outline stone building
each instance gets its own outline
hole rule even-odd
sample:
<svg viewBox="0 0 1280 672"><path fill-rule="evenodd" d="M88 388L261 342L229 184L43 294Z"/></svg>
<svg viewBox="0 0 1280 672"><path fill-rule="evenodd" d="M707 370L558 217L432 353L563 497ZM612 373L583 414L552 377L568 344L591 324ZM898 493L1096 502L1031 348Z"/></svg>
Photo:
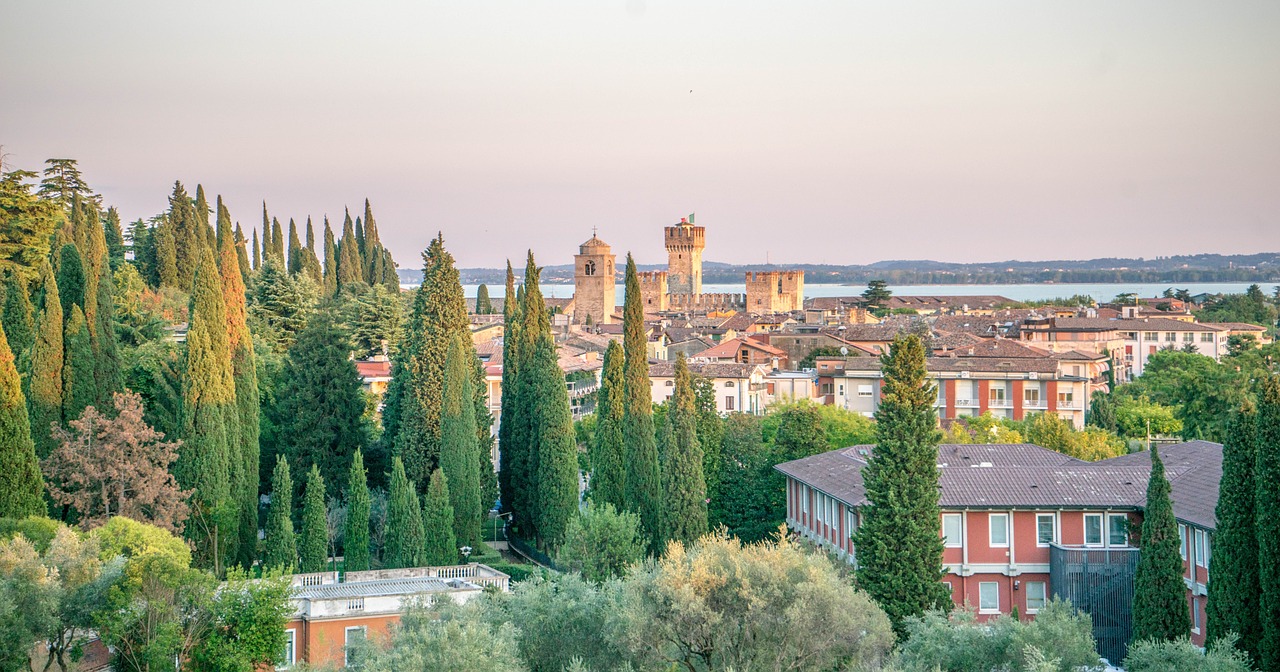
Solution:
<svg viewBox="0 0 1280 672"><path fill-rule="evenodd" d="M611 252L611 247L593 233L592 237L581 245L579 254L575 255L575 289L573 305L573 313L574 323L585 324L589 318L592 324L608 324L612 322L616 304L615 256Z"/></svg>
<svg viewBox="0 0 1280 672"><path fill-rule="evenodd" d="M705 228L693 224L693 214L686 218L681 218L679 225L664 227L665 246L668 253L668 285L672 294L685 295L696 295L702 293L702 254L705 247Z"/></svg>
<svg viewBox="0 0 1280 672"><path fill-rule="evenodd" d="M747 302L747 310L754 313L778 313L804 310L804 271L766 271L764 272L747 272L745 278Z"/></svg>

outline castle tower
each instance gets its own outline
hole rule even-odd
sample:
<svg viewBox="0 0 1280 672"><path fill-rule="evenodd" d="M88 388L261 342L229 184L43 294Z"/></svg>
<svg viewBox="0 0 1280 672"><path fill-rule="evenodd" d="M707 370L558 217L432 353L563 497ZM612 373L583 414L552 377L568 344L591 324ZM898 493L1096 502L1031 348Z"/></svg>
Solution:
<svg viewBox="0 0 1280 672"><path fill-rule="evenodd" d="M702 293L702 254L705 246L704 227L695 226L692 213L688 218L682 218L678 225L665 227L665 246L669 254L668 271L668 283L671 294L696 295Z"/></svg>
<svg viewBox="0 0 1280 672"><path fill-rule="evenodd" d="M592 324L610 324L616 307L615 294L615 256L611 252L610 246L601 240L593 233L592 238L580 245L579 254L575 255L574 323L585 324L589 316Z"/></svg>
<svg viewBox="0 0 1280 672"><path fill-rule="evenodd" d="M776 313L802 310L804 301L804 271L765 271L763 272L746 272L745 279L748 311L756 313Z"/></svg>

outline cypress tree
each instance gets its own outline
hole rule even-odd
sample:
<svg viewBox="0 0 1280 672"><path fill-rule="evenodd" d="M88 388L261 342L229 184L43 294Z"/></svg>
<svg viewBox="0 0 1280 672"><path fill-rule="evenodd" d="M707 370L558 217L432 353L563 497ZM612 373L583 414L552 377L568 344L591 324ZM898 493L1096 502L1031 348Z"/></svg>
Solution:
<svg viewBox="0 0 1280 672"><path fill-rule="evenodd" d="M252 268L255 272L261 267L261 257L258 234L255 228L252 233Z"/></svg>
<svg viewBox="0 0 1280 672"><path fill-rule="evenodd" d="M117 209L113 206L108 209L103 221L104 233L109 265L113 272L117 271L125 261L126 250L120 217Z"/></svg>
<svg viewBox="0 0 1280 672"><path fill-rule="evenodd" d="M271 258L274 250L271 229L271 219L268 214L268 211L264 200L263 205L262 232L262 263Z"/></svg>
<svg viewBox="0 0 1280 672"><path fill-rule="evenodd" d="M85 305L85 280L83 262L79 251L74 244L65 244L59 251L60 260L58 266L58 274L57 278L63 311L63 323L70 319L72 308L78 306L83 312Z"/></svg>
<svg viewBox="0 0 1280 672"><path fill-rule="evenodd" d="M56 443L51 436L51 425L62 421L64 359L63 316L57 283L50 266L46 263L41 269L42 289L41 307L36 326L36 338L32 347L28 398L30 422L38 456L42 459L49 455Z"/></svg>
<svg viewBox="0 0 1280 672"><path fill-rule="evenodd" d="M181 447L174 471L180 486L194 491L191 502L193 522L186 527L202 563L220 576L227 550L234 550L238 543L239 507L235 505L232 477L235 472L231 462L239 453L239 421L231 356L228 344L227 318L221 279L212 253L205 252L195 273L190 301L186 359L182 385Z"/></svg>
<svg viewBox="0 0 1280 672"><path fill-rule="evenodd" d="M328 545L327 522L325 503L326 499L324 480L317 468L313 465L306 482L302 515L302 528L300 532L300 570L305 573L325 571L328 556L327 551Z"/></svg>
<svg viewBox="0 0 1280 672"><path fill-rule="evenodd" d="M29 373L30 350L35 340L35 326L33 320L33 310L25 284L14 271L5 273L4 303L2 321L5 334L16 360L20 374Z"/></svg>
<svg viewBox="0 0 1280 672"><path fill-rule="evenodd" d="M322 296L327 299L336 296L338 287L338 260L336 246L331 226L326 215L324 223L324 256L323 279L323 291Z"/></svg>
<svg viewBox="0 0 1280 672"><path fill-rule="evenodd" d="M279 220L275 217L272 217L271 228L272 234L271 257L281 269L287 269L287 265L285 255L285 245L284 238Z"/></svg>
<svg viewBox="0 0 1280 672"><path fill-rule="evenodd" d="M75 201L75 211L78 222L76 230L77 238L76 246L80 252L82 265L83 281L83 308L91 337L95 344L95 356L97 352L97 310L98 288L102 268L109 267L104 233L96 208L92 203L85 202L77 197Z"/></svg>
<svg viewBox="0 0 1280 672"><path fill-rule="evenodd" d="M1142 526L1141 552L1136 576L1133 603L1133 641L1154 640L1172 641L1186 637L1191 625L1186 598L1186 587L1183 581L1183 564L1178 546L1179 538L1170 495L1170 487L1156 446L1152 446L1150 453L1152 463Z"/></svg>
<svg viewBox="0 0 1280 672"><path fill-rule="evenodd" d="M626 509L639 514L651 552L660 552L661 534L660 477L654 429L642 299L634 260L628 253L625 278L624 321L624 377L625 401L623 421L624 454L628 471L625 480Z"/></svg>
<svg viewBox="0 0 1280 672"><path fill-rule="evenodd" d="M340 290L363 280L363 271L358 243L355 236L353 222L348 211L345 217L342 236L338 246L338 286Z"/></svg>
<svg viewBox="0 0 1280 672"><path fill-rule="evenodd" d="M366 243L361 218L357 216L354 223L354 229L356 245L356 254L360 257L361 261L362 270L361 279L367 277L365 267L368 261L365 257L365 245Z"/></svg>
<svg viewBox="0 0 1280 672"><path fill-rule="evenodd" d="M1259 609L1256 617L1262 628L1258 652L1260 670L1280 670L1280 376L1272 374L1262 381L1258 396L1257 425L1257 459L1255 467L1256 491L1256 528L1259 564Z"/></svg>
<svg viewBox="0 0 1280 672"><path fill-rule="evenodd" d="M158 278L156 264L156 253L154 235L149 223L140 218L130 226L129 243L129 249L133 254L133 264L146 283L153 287L158 287Z"/></svg>
<svg viewBox="0 0 1280 672"><path fill-rule="evenodd" d="M63 406L62 415L67 421L78 419L85 408L96 402L96 387L94 379L94 362L89 331L81 307L73 305L70 318L65 322L63 369Z"/></svg>
<svg viewBox="0 0 1280 672"><path fill-rule="evenodd" d="M237 262L241 272L241 283L247 283L251 270L248 254L246 249L247 243L240 225L237 223L234 229L234 243L236 251Z"/></svg>
<svg viewBox="0 0 1280 672"><path fill-rule="evenodd" d="M369 201L366 197L364 207L364 223L362 256L364 261L366 282L371 285L383 282L385 256Z"/></svg>
<svg viewBox="0 0 1280 672"><path fill-rule="evenodd" d="M94 356L95 402L99 408L112 408L114 394L123 390L123 376L116 338L114 315L114 286L110 267L104 263L99 270L100 276L97 284L96 317L96 328L91 331L91 344Z"/></svg>
<svg viewBox="0 0 1280 672"><path fill-rule="evenodd" d="M296 224L293 218L290 217L288 227L288 244L286 260L287 268L289 275L295 275L301 271L302 257L302 248Z"/></svg>
<svg viewBox="0 0 1280 672"><path fill-rule="evenodd" d="M876 414L877 446L863 472L869 506L862 527L853 535L859 559L858 583L885 609L899 637L905 636L906 619L950 603L950 595L941 582L943 543L939 536L938 445L940 438L934 406L936 390L927 380L924 345L915 334L896 337L888 354L881 358L884 379L881 402Z"/></svg>
<svg viewBox="0 0 1280 672"><path fill-rule="evenodd" d="M218 259L222 296L227 328L227 346L230 353L238 424L238 442L232 445L229 467L233 482L233 497L238 507L239 533L237 560L242 566L249 567L256 555L258 524L258 505L260 462L260 394L258 386L256 358L247 319L246 297L240 258L228 235L221 241ZM219 198L219 230L230 227L230 216Z"/></svg>
<svg viewBox="0 0 1280 672"><path fill-rule="evenodd" d="M347 496L347 513L344 531L344 552L345 572L362 571L370 569L370 530L371 500L361 451L357 449L354 453L348 479Z"/></svg>
<svg viewBox="0 0 1280 672"><path fill-rule="evenodd" d="M697 412L691 378L684 355L680 353L675 366L675 388L666 413L661 471L663 483L663 528L665 541L679 541L688 545L707 533L708 527L706 488L703 472L703 455L696 432Z"/></svg>
<svg viewBox="0 0 1280 672"><path fill-rule="evenodd" d="M553 340L549 331L542 331L534 348L533 357L528 360L522 374L530 380L527 388L532 394L526 399L532 403L530 443L537 469L533 472L536 491L533 499L536 507L535 522L540 545L549 552L554 552L563 543L569 520L577 515L579 499L579 483L577 463L577 446L568 394L564 381L564 375L558 364Z"/></svg>
<svg viewBox="0 0 1280 672"><path fill-rule="evenodd" d="M494 311L486 284L480 284L477 290L477 295L475 313L479 315L485 315L492 314Z"/></svg>
<svg viewBox="0 0 1280 672"><path fill-rule="evenodd" d="M458 542L468 546L476 546L480 541L480 524L483 511L480 499L479 448L476 431L474 410L472 405L473 391L470 368L464 359L463 336L456 333L449 347L444 374L442 401L440 469L451 485L450 499L454 515L454 533Z"/></svg>
<svg viewBox="0 0 1280 672"><path fill-rule="evenodd" d="M208 244L201 222L197 220L196 208L180 182L175 181L174 190L170 197L170 208L167 219L172 228L174 247L176 278L175 286L185 291L191 288L194 278L195 271Z"/></svg>
<svg viewBox="0 0 1280 672"><path fill-rule="evenodd" d="M287 460L277 455L276 465L273 472L271 492L265 534L263 564L266 569L282 568L290 572L297 564L297 557L296 543L292 519L292 503L293 487Z"/></svg>
<svg viewBox="0 0 1280 672"><path fill-rule="evenodd" d="M315 240L313 224L310 216L308 216L306 221L305 238L305 248L314 253L315 251Z"/></svg>
<svg viewBox="0 0 1280 672"><path fill-rule="evenodd" d="M382 271L383 272L382 281L385 286L393 292L400 292L400 282L396 264L389 250L382 249L383 256Z"/></svg>
<svg viewBox="0 0 1280 672"><path fill-rule="evenodd" d="M540 272L530 251L527 256L524 283L519 292L521 323L517 331L519 359L514 389L515 413L507 419L511 422L511 443L514 449L510 460L513 473L513 521L518 532L527 539L537 540L538 504L537 464L538 456L535 409L539 378L533 367L537 344L542 333L549 331L548 313L539 285Z"/></svg>
<svg viewBox="0 0 1280 672"><path fill-rule="evenodd" d="M424 503L423 515L424 546L422 563L431 566L445 566L457 564L459 548L454 531L454 510L452 504L448 479L441 469L436 469L431 475Z"/></svg>
<svg viewBox="0 0 1280 672"><path fill-rule="evenodd" d="M504 325L502 387L504 393L501 398L500 422L498 431L499 451L499 490L503 513L509 514L513 512L514 492L519 486L517 480L519 475L514 467L519 449L514 443L512 429L523 416L523 411L518 409L516 392L518 379L519 345L521 338L519 331L521 322L520 303L517 299L512 264L507 260L506 291L504 302Z"/></svg>
<svg viewBox="0 0 1280 672"><path fill-rule="evenodd" d="M1232 419L1223 448L1223 465L1216 510L1217 528L1213 538L1213 569L1208 588L1207 617L1207 640L1211 643L1233 633L1237 636L1236 646L1256 660L1261 633L1261 624L1258 619L1260 581L1255 501L1257 494L1254 471L1258 453L1257 438L1257 413L1252 403L1247 402Z"/></svg>
<svg viewBox="0 0 1280 672"><path fill-rule="evenodd" d="M0 329L0 518L21 518L44 513L43 482L31 436L27 408L13 354L4 333Z"/></svg>
<svg viewBox="0 0 1280 672"><path fill-rule="evenodd" d="M387 568L413 567L422 565L425 546L421 509L415 486L407 478L403 462L398 456L392 459L392 468L389 491L383 566Z"/></svg>
<svg viewBox="0 0 1280 672"><path fill-rule="evenodd" d="M190 285L182 285L178 273L177 245L175 229L172 223L165 217L156 228L154 236L155 272L155 282L157 287L172 287L186 290Z"/></svg>
<svg viewBox="0 0 1280 672"><path fill-rule="evenodd" d="M216 252L217 248L216 233L210 225L209 215L211 211L202 185L198 183L194 208L197 236L200 241L204 243L206 250Z"/></svg>
<svg viewBox="0 0 1280 672"><path fill-rule="evenodd" d="M622 347L615 341L611 341L604 355L602 373L602 384L598 394L594 450L590 461L593 471L590 483L590 497L596 505L610 504L620 511L624 505L625 469L624 465L623 418L625 405L624 390L624 357Z"/></svg>

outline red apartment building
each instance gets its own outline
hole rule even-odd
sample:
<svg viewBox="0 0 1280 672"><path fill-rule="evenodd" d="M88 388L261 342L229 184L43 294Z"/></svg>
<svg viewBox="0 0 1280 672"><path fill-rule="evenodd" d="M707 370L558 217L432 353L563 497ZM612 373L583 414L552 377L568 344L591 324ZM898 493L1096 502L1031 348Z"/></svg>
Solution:
<svg viewBox="0 0 1280 672"><path fill-rule="evenodd" d="M945 544L943 565L955 605L972 605L981 620L1017 611L1022 618L1032 618L1052 595L1066 597L1093 616L1100 653L1112 660L1121 660L1128 643L1134 572L1140 547L1139 534L1150 467L1149 453L1143 452L1097 462L1086 462L1030 444L940 445L940 534ZM861 475L874 446L855 446L777 465L776 469L786 477L787 523L791 529L856 564L856 549L849 538L859 525L862 508L868 505ZM1222 455L1220 444L1196 441L1161 448L1181 534L1193 642L1203 646L1207 581Z"/></svg>

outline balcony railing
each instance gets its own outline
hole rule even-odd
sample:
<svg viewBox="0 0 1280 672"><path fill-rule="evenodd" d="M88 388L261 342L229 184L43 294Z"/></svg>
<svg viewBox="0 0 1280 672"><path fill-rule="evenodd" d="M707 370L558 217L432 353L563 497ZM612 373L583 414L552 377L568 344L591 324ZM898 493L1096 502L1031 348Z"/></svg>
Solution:
<svg viewBox="0 0 1280 672"><path fill-rule="evenodd" d="M988 408L1011 408L1012 404L1011 400L1007 399L990 399L988 403Z"/></svg>
<svg viewBox="0 0 1280 672"><path fill-rule="evenodd" d="M976 407L979 405L975 400L958 398L955 405L958 407Z"/></svg>

